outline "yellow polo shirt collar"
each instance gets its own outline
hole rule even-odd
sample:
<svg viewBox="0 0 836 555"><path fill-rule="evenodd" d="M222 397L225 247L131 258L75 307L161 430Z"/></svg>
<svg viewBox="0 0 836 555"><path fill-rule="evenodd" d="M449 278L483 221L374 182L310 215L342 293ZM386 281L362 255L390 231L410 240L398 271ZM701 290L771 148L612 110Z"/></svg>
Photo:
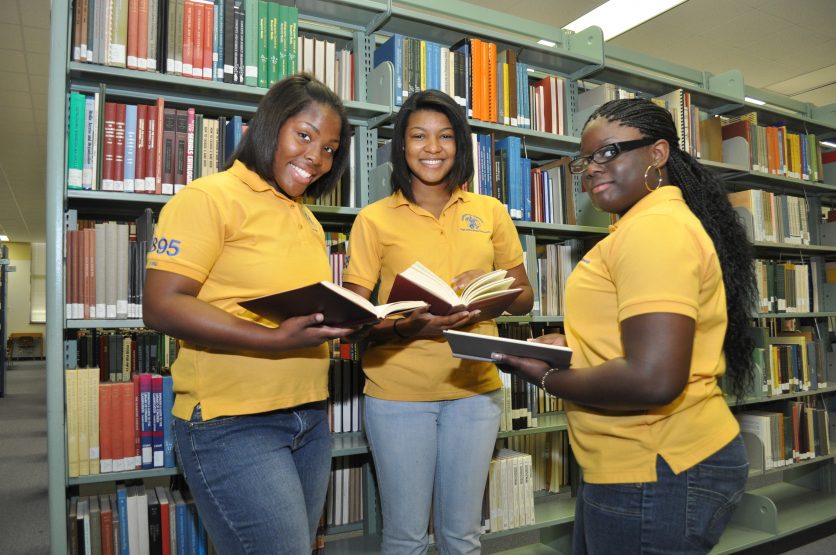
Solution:
<svg viewBox="0 0 836 555"><path fill-rule="evenodd" d="M609 233L612 233L626 222L631 221L636 215L670 200L685 202L681 191L678 186L666 185L658 188L641 199L623 216L614 223L608 226Z"/></svg>

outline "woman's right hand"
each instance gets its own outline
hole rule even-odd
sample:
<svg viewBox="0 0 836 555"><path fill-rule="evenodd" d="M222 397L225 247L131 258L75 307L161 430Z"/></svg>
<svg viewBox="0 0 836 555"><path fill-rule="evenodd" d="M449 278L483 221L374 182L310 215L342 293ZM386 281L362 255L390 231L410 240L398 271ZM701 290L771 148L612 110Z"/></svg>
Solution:
<svg viewBox="0 0 836 555"><path fill-rule="evenodd" d="M347 327L333 327L320 324L324 318L322 314L317 313L308 315L293 317L283 321L276 331L279 338L277 348L282 351L317 346L327 341L351 335L362 327L361 326Z"/></svg>
<svg viewBox="0 0 836 555"><path fill-rule="evenodd" d="M410 338L418 338L441 337L444 330L460 328L477 322L481 312L477 310L472 312L464 311L445 316L433 315L425 307L412 312L408 317L398 321L397 328L400 333Z"/></svg>
<svg viewBox="0 0 836 555"><path fill-rule="evenodd" d="M528 341L559 346L567 346L565 335L557 333L551 333L529 339Z"/></svg>

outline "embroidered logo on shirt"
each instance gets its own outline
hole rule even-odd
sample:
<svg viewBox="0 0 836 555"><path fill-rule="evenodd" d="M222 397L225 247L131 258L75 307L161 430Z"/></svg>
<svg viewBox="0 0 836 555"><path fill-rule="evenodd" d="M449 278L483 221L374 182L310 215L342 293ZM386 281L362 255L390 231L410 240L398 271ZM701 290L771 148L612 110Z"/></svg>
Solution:
<svg viewBox="0 0 836 555"><path fill-rule="evenodd" d="M492 231L483 229L482 228L484 221L479 217L471 214L463 214L461 217L461 222L463 223L463 227L460 227L460 230L464 231L485 233L489 233Z"/></svg>

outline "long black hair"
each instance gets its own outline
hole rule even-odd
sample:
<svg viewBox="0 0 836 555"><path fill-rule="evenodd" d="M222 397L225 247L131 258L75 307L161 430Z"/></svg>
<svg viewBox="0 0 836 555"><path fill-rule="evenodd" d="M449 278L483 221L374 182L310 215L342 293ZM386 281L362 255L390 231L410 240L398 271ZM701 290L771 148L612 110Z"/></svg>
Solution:
<svg viewBox="0 0 836 555"><path fill-rule="evenodd" d="M237 147L226 163L225 169L231 167L234 161L238 160L266 181L281 190L281 186L275 182L273 171L273 162L277 146L279 132L286 121L314 104L331 107L341 119L340 144L335 153L330 171L319 178L306 189L305 195L314 198L331 191L338 183L349 161L351 130L345 110L339 97L324 84L308 74L298 74L286 78L274 84L262 98L255 114L248 124L248 128Z"/></svg>
<svg viewBox="0 0 836 555"><path fill-rule="evenodd" d="M606 102L590 116L586 123L598 118L636 129L646 137L668 141L670 153L666 166L670 183L680 188L687 205L700 221L713 242L722 271L726 295L728 322L724 343L728 382L732 394L739 399L743 397L752 383L754 342L749 332L750 322L757 298L757 288L751 246L744 227L728 200L726 188L716 175L681 149L678 135L671 114L663 108L646 99L624 99Z"/></svg>
<svg viewBox="0 0 836 555"><path fill-rule="evenodd" d="M392 171L391 184L393 193L400 190L409 201L415 202L411 181L412 175L405 158L405 138L409 117L415 112L425 110L441 113L447 117L453 129L456 143L456 153L452 169L448 175L447 190L451 192L472 178L474 171L473 163L471 130L463 109L448 94L432 89L418 92L411 95L400 108L394 127L391 152Z"/></svg>

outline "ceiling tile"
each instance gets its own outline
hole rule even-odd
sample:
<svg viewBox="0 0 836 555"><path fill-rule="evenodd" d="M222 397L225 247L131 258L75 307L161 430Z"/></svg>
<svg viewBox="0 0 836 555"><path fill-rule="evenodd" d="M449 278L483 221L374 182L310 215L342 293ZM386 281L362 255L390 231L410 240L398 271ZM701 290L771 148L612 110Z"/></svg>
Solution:
<svg viewBox="0 0 836 555"><path fill-rule="evenodd" d="M16 25L20 25L20 20L17 2L12 0L5 0L0 11L0 23L8 23Z"/></svg>
<svg viewBox="0 0 836 555"><path fill-rule="evenodd" d="M0 49L0 72L7 72L26 73L27 71L25 56L23 52L19 51L4 49Z"/></svg>
<svg viewBox="0 0 836 555"><path fill-rule="evenodd" d="M29 75L29 86L33 92L48 92L48 79L47 75Z"/></svg>
<svg viewBox="0 0 836 555"><path fill-rule="evenodd" d="M28 52L32 52L44 54L48 54L50 50L50 35L48 29L29 27L23 27L23 43L25 48Z"/></svg>
<svg viewBox="0 0 836 555"><path fill-rule="evenodd" d="M4 95L6 91L25 92L29 92L29 81L26 73L20 73L5 72L0 75L0 95Z"/></svg>
<svg viewBox="0 0 836 555"><path fill-rule="evenodd" d="M822 87L836 82L836 64L811 72L805 73L781 82L770 84L767 88L780 94L793 95L800 94L810 90Z"/></svg>
<svg viewBox="0 0 836 555"><path fill-rule="evenodd" d="M30 108L13 108L6 106L0 105L0 120L5 124L18 122L23 123L34 123L33 110Z"/></svg>
<svg viewBox="0 0 836 555"><path fill-rule="evenodd" d="M11 107L18 107L33 108L32 95L27 92L22 92L4 91L2 94L2 103Z"/></svg>
<svg viewBox="0 0 836 555"><path fill-rule="evenodd" d="M20 26L15 24L0 23L0 49L23 50L24 44Z"/></svg>
<svg viewBox="0 0 836 555"><path fill-rule="evenodd" d="M24 26L41 28L45 29L49 29L50 23L50 10L51 4L50 0L21 0L19 3L21 22Z"/></svg>
<svg viewBox="0 0 836 555"><path fill-rule="evenodd" d="M831 39L836 39L836 27L833 20L834 6L833 0L807 0L792 2L791 8L785 0L758 0L756 9L782 18L795 24L806 28L812 33L816 33Z"/></svg>
<svg viewBox="0 0 836 555"><path fill-rule="evenodd" d="M35 75L48 76L49 70L49 58L48 54L44 54L32 52L26 52L26 56L27 64L30 75Z"/></svg>

